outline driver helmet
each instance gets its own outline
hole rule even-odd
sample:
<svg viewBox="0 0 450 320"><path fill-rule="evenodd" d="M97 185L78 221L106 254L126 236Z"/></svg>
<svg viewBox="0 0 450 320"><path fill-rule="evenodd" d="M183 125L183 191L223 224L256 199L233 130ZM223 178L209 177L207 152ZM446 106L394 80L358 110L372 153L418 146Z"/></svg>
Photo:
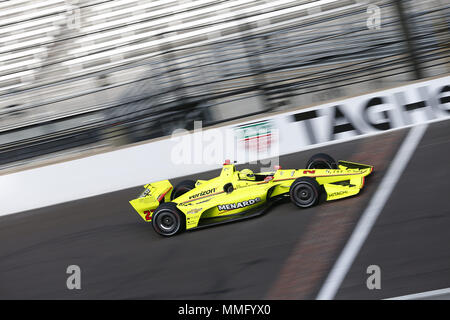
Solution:
<svg viewBox="0 0 450 320"><path fill-rule="evenodd" d="M253 180L255 180L256 179L254 174L252 170L248 169L244 169L240 171L240 179Z"/></svg>

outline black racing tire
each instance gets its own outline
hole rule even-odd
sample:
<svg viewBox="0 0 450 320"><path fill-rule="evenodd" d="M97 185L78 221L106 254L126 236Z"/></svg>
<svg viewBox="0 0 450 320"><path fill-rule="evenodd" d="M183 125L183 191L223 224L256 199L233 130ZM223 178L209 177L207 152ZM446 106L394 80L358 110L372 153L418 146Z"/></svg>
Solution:
<svg viewBox="0 0 450 320"><path fill-rule="evenodd" d="M172 200L195 188L195 181L191 180L184 180L177 184L173 191L172 192L170 198L170 200Z"/></svg>
<svg viewBox="0 0 450 320"><path fill-rule="evenodd" d="M178 209L176 203L171 202L167 202L161 204L155 211L152 216L152 226L156 233L163 236L169 237L177 234L185 230L185 223L186 223L184 214Z"/></svg>
<svg viewBox="0 0 450 320"><path fill-rule="evenodd" d="M308 208L313 206L317 204L321 193L321 189L319 184L314 178L310 177L300 177L295 180L291 186L289 192L291 201L299 207L304 208Z"/></svg>
<svg viewBox="0 0 450 320"><path fill-rule="evenodd" d="M308 161L306 165L306 169L338 169L338 165L334 158L327 154L323 153L320 153L313 155Z"/></svg>

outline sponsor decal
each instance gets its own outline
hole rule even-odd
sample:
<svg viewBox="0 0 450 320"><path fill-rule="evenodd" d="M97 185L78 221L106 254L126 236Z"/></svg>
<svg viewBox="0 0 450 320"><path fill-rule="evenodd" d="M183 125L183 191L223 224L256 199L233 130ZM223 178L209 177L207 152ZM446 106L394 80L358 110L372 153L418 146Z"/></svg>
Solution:
<svg viewBox="0 0 450 320"><path fill-rule="evenodd" d="M210 201L212 198L207 198L207 199L197 202L196 201L196 205Z"/></svg>
<svg viewBox="0 0 450 320"><path fill-rule="evenodd" d="M347 99L337 104L331 104L312 110L298 112L290 116L292 121L302 130L302 144L311 145L379 131L384 131L409 125L417 124L436 119L450 117L450 85L441 84L450 78L432 80L426 84L387 90L375 94Z"/></svg>
<svg viewBox="0 0 450 320"><path fill-rule="evenodd" d="M237 209L252 205L257 203L261 201L261 198L258 197L256 198L240 202L229 204L222 205L218 205L218 210L221 211Z"/></svg>
<svg viewBox="0 0 450 320"><path fill-rule="evenodd" d="M181 206L192 206L192 203L188 203L182 202L183 203L179 203L176 205Z"/></svg>
<svg viewBox="0 0 450 320"><path fill-rule="evenodd" d="M336 192L329 194L329 197L333 197L338 196L345 194L349 193L347 192L349 191L340 191Z"/></svg>
<svg viewBox="0 0 450 320"><path fill-rule="evenodd" d="M315 170L305 170L304 169L303 174L315 174Z"/></svg>
<svg viewBox="0 0 450 320"><path fill-rule="evenodd" d="M194 208L196 209L192 209L186 212L186 214L193 214L197 213L203 209L201 208Z"/></svg>
<svg viewBox="0 0 450 320"><path fill-rule="evenodd" d="M264 120L245 124L235 127L235 133L238 140L239 145L247 150L252 150L260 152L267 152L270 148L272 144L273 140L273 125L272 120Z"/></svg>
<svg viewBox="0 0 450 320"><path fill-rule="evenodd" d="M211 188L213 189L206 190L196 194L190 196L189 199L193 199L206 195L210 194L215 192L216 188Z"/></svg>
<svg viewBox="0 0 450 320"><path fill-rule="evenodd" d="M329 170L326 170L325 173L328 174L338 174L352 172L348 170L344 171L339 169L333 169L333 171Z"/></svg>
<svg viewBox="0 0 450 320"><path fill-rule="evenodd" d="M150 193L150 189L145 189L144 192L140 195L140 199L141 198L148 196Z"/></svg>

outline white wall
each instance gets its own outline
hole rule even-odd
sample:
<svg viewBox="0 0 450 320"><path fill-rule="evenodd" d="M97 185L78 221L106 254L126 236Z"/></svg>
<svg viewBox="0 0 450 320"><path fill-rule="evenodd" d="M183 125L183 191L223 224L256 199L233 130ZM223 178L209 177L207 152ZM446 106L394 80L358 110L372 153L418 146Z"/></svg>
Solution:
<svg viewBox="0 0 450 320"><path fill-rule="evenodd" d="M244 124L256 124L256 120L188 134L175 139L171 138L147 143L84 158L0 176L0 216L119 190L152 182L220 168L222 160L228 158L242 163L272 156L286 154L333 143L379 133L420 123L448 118L450 114L450 77L441 78L326 104L311 108L288 112L269 117L263 117L257 121L268 120L259 125L243 128ZM246 149L240 134L261 126L270 131L272 145L265 151L257 151ZM377 97L381 99L382 104L367 107L368 103ZM305 121L305 115L316 116ZM333 130L342 132L333 134Z"/></svg>

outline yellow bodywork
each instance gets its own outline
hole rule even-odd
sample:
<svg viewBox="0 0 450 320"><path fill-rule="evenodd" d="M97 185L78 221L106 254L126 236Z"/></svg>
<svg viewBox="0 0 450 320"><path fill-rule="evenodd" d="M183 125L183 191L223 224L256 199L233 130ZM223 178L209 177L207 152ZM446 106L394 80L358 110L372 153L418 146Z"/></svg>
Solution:
<svg viewBox="0 0 450 320"><path fill-rule="evenodd" d="M272 199L289 195L290 186L298 177L313 177L324 189L326 193L326 200L334 200L356 195L364 185L364 178L372 172L372 166L345 161L339 161L338 169L289 169L285 170L279 169L274 171L255 174L256 180L240 179L239 173L233 164L225 164L219 176L210 180L197 180L195 188L174 199L170 199L173 188L172 184L167 180L144 185L145 191L137 198L129 202L145 222L150 222L154 210L163 202L174 202L186 218L186 230L198 227L200 221L206 221L210 219L224 219L248 212L249 210L261 208ZM231 184L231 189L226 188Z"/></svg>
<svg viewBox="0 0 450 320"><path fill-rule="evenodd" d="M150 222L153 211L157 208L162 201L170 201L170 196L173 189L172 184L167 180L161 181L145 185L144 188L145 188L138 198L130 201L130 203L133 207L138 213L146 222Z"/></svg>

